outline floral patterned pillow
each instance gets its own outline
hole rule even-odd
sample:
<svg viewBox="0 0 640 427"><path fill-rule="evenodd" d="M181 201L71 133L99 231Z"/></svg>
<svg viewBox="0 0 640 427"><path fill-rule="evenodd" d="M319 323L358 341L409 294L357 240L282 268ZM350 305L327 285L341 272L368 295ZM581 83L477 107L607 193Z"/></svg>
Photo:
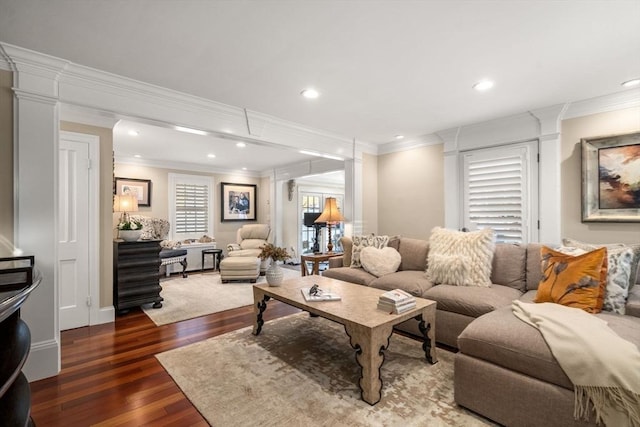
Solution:
<svg viewBox="0 0 640 427"><path fill-rule="evenodd" d="M373 247L379 249L381 249L387 246L389 239L389 237L385 235L381 236L376 236L372 234L370 235L354 236L352 237L353 247L352 245L351 263L350 267L355 268L361 268L362 266L360 255L361 250L365 247Z"/></svg>

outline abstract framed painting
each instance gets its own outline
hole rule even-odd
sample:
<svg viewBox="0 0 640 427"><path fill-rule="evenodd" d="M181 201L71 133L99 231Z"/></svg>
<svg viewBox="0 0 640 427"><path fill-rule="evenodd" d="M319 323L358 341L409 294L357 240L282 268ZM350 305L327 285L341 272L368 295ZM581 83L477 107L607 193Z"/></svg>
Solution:
<svg viewBox="0 0 640 427"><path fill-rule="evenodd" d="M626 134L603 137L585 138L581 140L582 150L582 222L640 222L640 132Z"/></svg>

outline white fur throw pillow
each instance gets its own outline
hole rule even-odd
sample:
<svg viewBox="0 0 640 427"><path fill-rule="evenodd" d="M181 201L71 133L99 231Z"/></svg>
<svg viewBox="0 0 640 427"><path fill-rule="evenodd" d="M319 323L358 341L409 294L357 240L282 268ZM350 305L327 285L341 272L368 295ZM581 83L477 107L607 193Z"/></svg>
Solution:
<svg viewBox="0 0 640 427"><path fill-rule="evenodd" d="M360 260L360 253L363 248L368 247L374 247L380 249L386 247L389 241L389 237L385 235L379 236L372 235L353 236L352 239L353 244L352 247L352 254L351 263L350 267L357 268L363 267Z"/></svg>
<svg viewBox="0 0 640 427"><path fill-rule="evenodd" d="M470 232L462 232L435 227L432 231L429 248L427 270L426 275L428 279L437 284L445 284L461 286L482 286L487 287L491 286L491 277L492 262L495 246L493 230L486 229Z"/></svg>
<svg viewBox="0 0 640 427"><path fill-rule="evenodd" d="M398 251L390 247L386 247L379 249L371 246L363 248L360 252L360 258L363 269L377 277L379 277L396 272L400 265L401 261L401 256Z"/></svg>

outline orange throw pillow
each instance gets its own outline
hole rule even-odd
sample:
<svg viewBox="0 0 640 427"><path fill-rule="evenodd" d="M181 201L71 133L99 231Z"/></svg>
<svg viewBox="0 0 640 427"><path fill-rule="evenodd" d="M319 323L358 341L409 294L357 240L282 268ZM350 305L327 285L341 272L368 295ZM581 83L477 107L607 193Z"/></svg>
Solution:
<svg viewBox="0 0 640 427"><path fill-rule="evenodd" d="M599 313L602 309L606 285L607 269L607 248L602 248L574 257L543 246L541 250L541 264L543 277L539 284L534 303L551 302L571 307L582 309L590 313Z"/></svg>

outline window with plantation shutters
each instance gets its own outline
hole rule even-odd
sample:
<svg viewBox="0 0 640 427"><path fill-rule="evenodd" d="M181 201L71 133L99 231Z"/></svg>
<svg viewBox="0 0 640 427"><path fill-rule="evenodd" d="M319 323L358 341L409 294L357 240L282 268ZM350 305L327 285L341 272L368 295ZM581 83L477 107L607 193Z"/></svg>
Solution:
<svg viewBox="0 0 640 427"><path fill-rule="evenodd" d="M213 238L212 221L212 211L211 207L212 199L212 185L211 178L207 177L191 175L170 174L169 178L170 184L170 192L169 199L173 201L170 211L171 219L171 232L174 239L179 240L191 238L199 238L206 234Z"/></svg>
<svg viewBox="0 0 640 427"><path fill-rule="evenodd" d="M463 207L463 224L468 230L490 228L494 230L497 242L506 243L526 243L537 240L537 141L479 150L463 153Z"/></svg>

